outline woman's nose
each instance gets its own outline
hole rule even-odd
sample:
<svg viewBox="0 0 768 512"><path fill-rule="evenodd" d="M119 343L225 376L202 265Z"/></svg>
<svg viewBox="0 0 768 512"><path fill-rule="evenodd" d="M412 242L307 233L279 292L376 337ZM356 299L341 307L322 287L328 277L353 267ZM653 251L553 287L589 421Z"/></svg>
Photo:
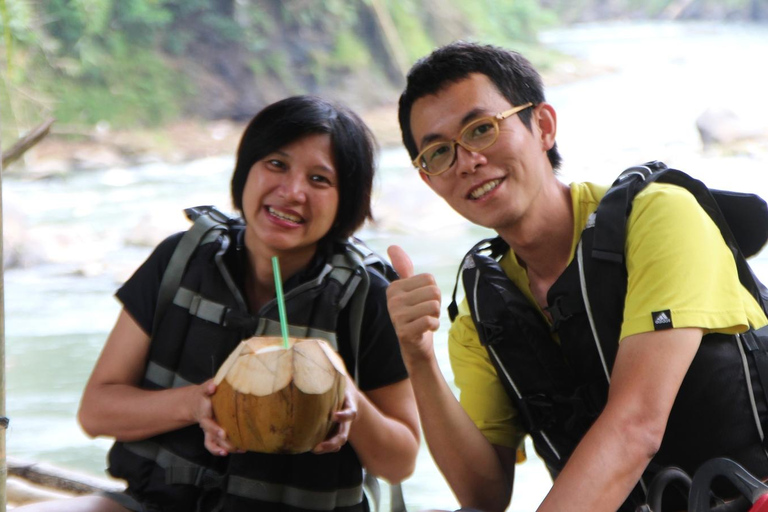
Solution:
<svg viewBox="0 0 768 512"><path fill-rule="evenodd" d="M281 187L285 198L293 201L300 202L306 201L306 183L302 176L295 175L291 176L289 174Z"/></svg>

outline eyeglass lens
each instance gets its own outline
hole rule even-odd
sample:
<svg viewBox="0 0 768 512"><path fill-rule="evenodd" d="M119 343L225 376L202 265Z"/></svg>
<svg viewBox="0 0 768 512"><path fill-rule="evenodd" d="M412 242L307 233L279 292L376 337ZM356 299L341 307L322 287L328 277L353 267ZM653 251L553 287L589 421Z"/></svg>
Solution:
<svg viewBox="0 0 768 512"><path fill-rule="evenodd" d="M498 135L498 127L493 118L483 118L475 121L466 126L462 131L457 142L447 142L433 146L422 157L423 166L427 172L435 174L442 172L448 168L453 164L456 153L456 145L460 144L467 149L473 151L479 151L487 148L493 143Z"/></svg>

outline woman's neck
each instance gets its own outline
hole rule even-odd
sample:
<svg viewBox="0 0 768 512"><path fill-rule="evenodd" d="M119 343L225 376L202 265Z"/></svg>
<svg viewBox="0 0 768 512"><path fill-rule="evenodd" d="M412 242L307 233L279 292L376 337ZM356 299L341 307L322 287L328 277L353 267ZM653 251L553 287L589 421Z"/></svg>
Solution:
<svg viewBox="0 0 768 512"><path fill-rule="evenodd" d="M281 279L283 283L309 265L317 250L317 245L297 250L280 252L271 250L262 244L256 243L249 244L246 238L246 250L248 261L246 276L246 293L251 311L257 311L276 296L276 291L272 257L277 255L279 263Z"/></svg>

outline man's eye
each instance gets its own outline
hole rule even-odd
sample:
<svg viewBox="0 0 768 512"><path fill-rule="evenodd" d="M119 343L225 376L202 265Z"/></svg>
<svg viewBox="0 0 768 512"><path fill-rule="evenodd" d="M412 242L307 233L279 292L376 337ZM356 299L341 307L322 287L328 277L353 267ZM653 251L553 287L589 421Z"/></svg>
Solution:
<svg viewBox="0 0 768 512"><path fill-rule="evenodd" d="M450 145L446 144L435 147L426 154L428 161L432 161L445 155L450 152Z"/></svg>
<svg viewBox="0 0 768 512"><path fill-rule="evenodd" d="M470 138L474 139L482 137L490 132L494 129L493 124L489 122L485 122L475 126L470 130L469 135Z"/></svg>

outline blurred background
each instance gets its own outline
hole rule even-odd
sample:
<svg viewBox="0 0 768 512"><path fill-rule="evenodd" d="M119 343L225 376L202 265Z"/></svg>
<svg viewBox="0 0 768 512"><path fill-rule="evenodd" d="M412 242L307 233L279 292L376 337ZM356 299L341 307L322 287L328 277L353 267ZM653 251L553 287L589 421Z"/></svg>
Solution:
<svg viewBox="0 0 768 512"><path fill-rule="evenodd" d="M656 158L693 175L712 187L755 192L768 198L768 78L764 59L768 52L768 0L475 0L5 0L0 1L0 132L3 151L40 125L54 121L47 136L20 158L3 165L2 183L6 356L7 454L103 477L109 439L88 440L74 418L82 389L120 308L113 293L164 236L187 227L182 208L209 203L231 212L228 190L236 145L246 121L264 105L291 94L312 93L346 102L367 120L381 144L374 208L375 220L359 234L379 253L395 242L409 251L418 270L435 273L448 305L460 258L475 241L491 233L458 217L420 181L399 141L395 104L410 65L437 46L460 38L497 44L523 52L544 75L548 100L558 112L558 145L563 156L562 181L611 182L623 168ZM414 476L403 485L409 509L457 507L457 503L424 446ZM531 511L543 498L551 483L531 448L529 461L518 468L511 511ZM435 339L443 371L452 383L446 348L447 314ZM761 253L752 262L762 280L768 280L768 260Z"/></svg>

